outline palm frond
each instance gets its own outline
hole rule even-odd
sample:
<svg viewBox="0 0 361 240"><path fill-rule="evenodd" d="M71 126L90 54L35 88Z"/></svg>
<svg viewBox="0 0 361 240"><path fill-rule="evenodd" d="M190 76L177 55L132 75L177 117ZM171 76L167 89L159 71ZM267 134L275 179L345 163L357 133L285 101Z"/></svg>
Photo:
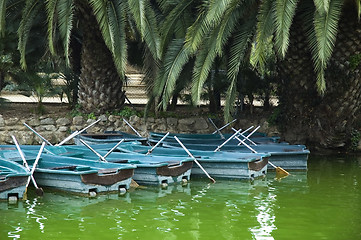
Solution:
<svg viewBox="0 0 361 240"><path fill-rule="evenodd" d="M274 16L273 0L266 0L261 3L261 4L258 16L257 18L258 20L257 26L256 43L255 53L254 54L255 64L260 64L258 65L263 66L265 62L265 58L264 54L265 50L265 46L267 46L267 44L265 44L272 35L274 31L274 26L273 22Z"/></svg>
<svg viewBox="0 0 361 240"><path fill-rule="evenodd" d="M129 8L132 13L133 17L140 32L143 40L145 41L155 58L160 59L161 54L160 49L160 37L156 15L149 1L145 0L128 0Z"/></svg>
<svg viewBox="0 0 361 240"><path fill-rule="evenodd" d="M160 27L161 36L161 41L160 48L163 49L167 46L169 41L171 40L172 36L176 30L174 27L177 23L178 21L182 20L182 16L188 11L190 6L193 4L194 0L189 0L191 1L182 1L173 8L166 16Z"/></svg>
<svg viewBox="0 0 361 240"><path fill-rule="evenodd" d="M178 78L181 73L184 66L188 61L190 57L190 52L183 46L184 39L174 39L169 45L167 52L165 54L164 60L164 64L161 68L161 71L158 78L156 80L154 88L154 95L158 97L162 96L162 98L159 107L165 110L175 87L175 84Z"/></svg>
<svg viewBox="0 0 361 240"><path fill-rule="evenodd" d="M228 64L227 78L230 79L231 83L227 91L226 100L224 110L224 117L226 121L230 120L232 113L234 110L234 104L236 97L237 90L236 87L238 76L241 66L247 63L249 61L245 57L247 50L250 46L251 39L252 39L255 33L255 29L254 27L256 23L256 18L251 17L244 20L243 24L239 26L234 34L231 44L230 53ZM255 11L253 14L256 14ZM252 13L250 14L252 17Z"/></svg>
<svg viewBox="0 0 361 240"><path fill-rule="evenodd" d="M276 30L276 43L278 54L283 57L284 57L287 51L289 43L289 35L290 27L292 23L295 12L297 6L298 0L277 0L274 5L275 18Z"/></svg>
<svg viewBox="0 0 361 240"><path fill-rule="evenodd" d="M216 57L222 55L223 50L224 46L227 42L239 20L240 15L238 9L234 5L232 9L228 9L224 14L224 16L217 26L213 30L207 38L207 41L204 42L204 47L199 50L197 54L192 81L192 99L194 104L198 104L201 94L203 87L203 85L207 78Z"/></svg>
<svg viewBox="0 0 361 240"><path fill-rule="evenodd" d="M61 38L63 42L64 56L65 54L66 63L69 67L70 63L69 58L69 49L71 33L73 28L74 6L74 0L58 0L57 6L58 12L58 25Z"/></svg>
<svg viewBox="0 0 361 240"><path fill-rule="evenodd" d="M90 0L90 3L92 7L103 37L106 44L108 48L111 52L114 60L114 63L121 78L124 78L126 63L126 54L127 48L125 32L125 23L124 2L115 0L104 1Z"/></svg>
<svg viewBox="0 0 361 240"><path fill-rule="evenodd" d="M6 19L5 21L6 13L6 6L7 0L0 0L0 33L2 37L4 36L5 32L5 27Z"/></svg>
<svg viewBox="0 0 361 240"><path fill-rule="evenodd" d="M317 11L321 13L326 13L330 10L329 9L330 0L314 0L314 3Z"/></svg>
<svg viewBox="0 0 361 240"><path fill-rule="evenodd" d="M40 9L41 5L38 0L27 0L22 15L22 19L21 19L18 31L19 38L18 43L18 49L20 53L20 63L22 68L25 69L27 68L26 59L26 46L29 35L34 19L37 17L39 9Z"/></svg>
<svg viewBox="0 0 361 240"><path fill-rule="evenodd" d="M58 0L47 0L45 3L47 15L47 20L48 26L47 30L48 38L48 44L50 52L50 53L54 55L55 54L54 41L54 37L56 29L56 25L57 9L56 10Z"/></svg>
<svg viewBox="0 0 361 240"><path fill-rule="evenodd" d="M212 31L212 30L222 19L226 11L230 7L228 6L234 2L233 0L212 0L205 4L203 8L199 14L197 19L193 25L188 29L186 37L186 47L193 53L196 51L203 41L208 32Z"/></svg>
<svg viewBox="0 0 361 240"><path fill-rule="evenodd" d="M318 90L322 93L325 91L326 87L324 76L324 72L327 66L327 64L332 54L338 30L338 23L340 18L343 2L342 0L331 0L328 8L328 12L320 11L316 9L314 17L314 33L314 37L309 37L312 55L315 71L317 75L317 84Z"/></svg>

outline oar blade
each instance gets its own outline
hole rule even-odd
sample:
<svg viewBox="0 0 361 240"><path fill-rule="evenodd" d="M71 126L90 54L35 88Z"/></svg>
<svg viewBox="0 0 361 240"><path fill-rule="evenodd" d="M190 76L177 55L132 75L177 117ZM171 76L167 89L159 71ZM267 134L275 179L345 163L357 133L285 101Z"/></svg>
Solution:
<svg viewBox="0 0 361 240"><path fill-rule="evenodd" d="M282 178L287 176L291 174L285 170L284 169L280 167L276 167L276 177L278 178Z"/></svg>

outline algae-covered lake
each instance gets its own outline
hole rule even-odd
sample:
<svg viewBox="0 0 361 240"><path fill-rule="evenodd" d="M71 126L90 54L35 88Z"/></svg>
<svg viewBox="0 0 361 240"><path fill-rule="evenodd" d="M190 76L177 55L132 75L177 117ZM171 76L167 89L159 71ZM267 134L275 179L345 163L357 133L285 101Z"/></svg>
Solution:
<svg viewBox="0 0 361 240"><path fill-rule="evenodd" d="M0 239L88 239L229 239L346 239L361 239L361 157L343 156L310 156L308 172L292 172L289 177L279 180L274 179L275 173L270 171L266 179L251 182L225 181L219 180L213 185L207 179L193 180L185 187L177 185L163 189L152 187L130 191L124 195L112 194L89 198L46 190L44 197L36 197L31 189L28 198L15 204L0 201Z"/></svg>

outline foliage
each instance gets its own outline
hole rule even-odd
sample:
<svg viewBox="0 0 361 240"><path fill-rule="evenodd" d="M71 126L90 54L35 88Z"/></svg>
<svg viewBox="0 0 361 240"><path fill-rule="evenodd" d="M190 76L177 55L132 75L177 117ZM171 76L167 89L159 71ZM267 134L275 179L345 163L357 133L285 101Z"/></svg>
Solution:
<svg viewBox="0 0 361 240"><path fill-rule="evenodd" d="M52 85L52 78L49 74L33 72L23 72L18 75L16 81L19 85L19 89L23 95L28 96L33 96L37 101L37 107L34 111L39 114L44 114L45 110L43 103L44 97L53 96L58 95L58 89Z"/></svg>
<svg viewBox="0 0 361 240"><path fill-rule="evenodd" d="M134 109L126 106L127 107L125 107L121 110L117 112L112 112L111 115L119 116L128 118L132 116L135 116L142 117L142 113L137 111L137 110ZM110 115L109 112L108 115Z"/></svg>
<svg viewBox="0 0 361 240"><path fill-rule="evenodd" d="M361 138L361 134L358 130L354 129L352 129L350 135L350 143L349 150L352 151L356 151Z"/></svg>
<svg viewBox="0 0 361 240"><path fill-rule="evenodd" d="M280 107L276 107L273 111L271 115L269 116L268 121L268 122L270 126L274 126L279 125L279 122L281 114L281 109Z"/></svg>
<svg viewBox="0 0 361 240"><path fill-rule="evenodd" d="M360 65L361 61L361 54L355 54L349 57L350 69L353 70L354 70Z"/></svg>

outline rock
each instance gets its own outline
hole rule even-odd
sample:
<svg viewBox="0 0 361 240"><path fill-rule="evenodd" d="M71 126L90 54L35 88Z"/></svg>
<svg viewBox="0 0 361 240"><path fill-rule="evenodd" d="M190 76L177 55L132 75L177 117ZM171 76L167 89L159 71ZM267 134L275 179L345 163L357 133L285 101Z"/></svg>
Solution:
<svg viewBox="0 0 361 240"><path fill-rule="evenodd" d="M32 119L27 123L31 128L32 126L32 128L40 125L40 121L37 117L36 119Z"/></svg>
<svg viewBox="0 0 361 240"><path fill-rule="evenodd" d="M178 124L178 119L176 118L168 118L167 117L166 122L169 128L170 127L175 128Z"/></svg>
<svg viewBox="0 0 361 240"><path fill-rule="evenodd" d="M60 118L56 120L56 124L59 126L66 126L70 124L71 123L70 119L66 118Z"/></svg>
<svg viewBox="0 0 361 240"><path fill-rule="evenodd" d="M17 117L13 118L10 118L5 120L5 125L9 126L13 126L17 124L19 122L19 118L15 118Z"/></svg>
<svg viewBox="0 0 361 240"><path fill-rule="evenodd" d="M205 130L209 128L207 121L203 118L198 118L194 120L196 121L195 122L194 127L195 131Z"/></svg>
<svg viewBox="0 0 361 240"><path fill-rule="evenodd" d="M77 116L73 117L73 121L72 119L73 125L77 125L78 126L83 124L83 120L84 121L82 116Z"/></svg>
<svg viewBox="0 0 361 240"><path fill-rule="evenodd" d="M60 132L67 132L68 131L68 127L64 126L60 126L58 130Z"/></svg>
<svg viewBox="0 0 361 240"><path fill-rule="evenodd" d="M111 115L108 117L108 121L112 123L113 123L120 120L120 116Z"/></svg>
<svg viewBox="0 0 361 240"><path fill-rule="evenodd" d="M52 118L47 118L40 120L40 124L43 125L54 125L55 123L54 119Z"/></svg>
<svg viewBox="0 0 361 240"><path fill-rule="evenodd" d="M5 121L1 116L0 118L0 127L4 127L5 125Z"/></svg>

